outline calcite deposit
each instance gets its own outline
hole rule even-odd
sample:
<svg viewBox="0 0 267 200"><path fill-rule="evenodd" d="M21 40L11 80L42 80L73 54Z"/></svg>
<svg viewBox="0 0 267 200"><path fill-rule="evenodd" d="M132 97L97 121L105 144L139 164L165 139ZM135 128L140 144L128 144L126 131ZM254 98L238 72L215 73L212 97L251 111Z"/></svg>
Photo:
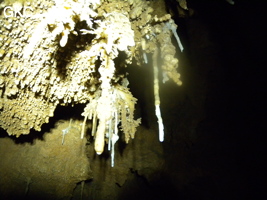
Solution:
<svg viewBox="0 0 267 200"><path fill-rule="evenodd" d="M18 137L23 134L29 134L31 128L40 131L43 123L49 123L49 118L53 116L56 106L63 105L87 104L83 112L84 122L81 133L81 139L85 135L86 120L93 120L92 134L95 138L95 150L99 155L103 152L106 137L109 148L113 147L118 139L118 126L121 128L126 142L133 138L140 119L133 119L136 100L128 89L127 73L124 69L133 62L140 66L150 63L156 63L158 69L163 73L164 81L170 79L181 86L180 74L177 72L178 60L175 55L177 44L173 44L172 39L177 27L172 19L170 14L157 12L158 4L164 9L164 2L149 1L97 0L90 1L78 0L49 0L39 1L3 1L0 5L1 9L0 22L0 59L0 125L10 135L14 135ZM155 104L161 134L164 134L160 110L158 76L156 72L155 78ZM186 1L178 1L182 9L187 9ZM156 51L158 56L153 56L153 61L148 59L148 55L153 55ZM115 62L116 58L119 62Z"/></svg>

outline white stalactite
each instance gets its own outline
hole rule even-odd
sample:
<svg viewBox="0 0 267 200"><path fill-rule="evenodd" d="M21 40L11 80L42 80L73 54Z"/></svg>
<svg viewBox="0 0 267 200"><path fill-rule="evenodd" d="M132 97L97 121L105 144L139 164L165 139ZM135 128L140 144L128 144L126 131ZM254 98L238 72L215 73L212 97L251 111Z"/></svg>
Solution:
<svg viewBox="0 0 267 200"><path fill-rule="evenodd" d="M169 30L171 30L176 39L176 40L181 51L182 53L184 49L184 48L179 37L177 33L177 26L173 20L171 18L166 24Z"/></svg>
<svg viewBox="0 0 267 200"><path fill-rule="evenodd" d="M115 143L118 141L119 137L118 135L114 134L113 133L112 138L111 153L111 167L114 167L114 163L115 151Z"/></svg>
<svg viewBox="0 0 267 200"><path fill-rule="evenodd" d="M164 126L163 121L161 116L160 107L159 87L158 72L158 67L157 63L158 55L158 48L156 48L153 54L153 61L154 79L154 89L155 107L155 112L158 119L159 135L159 141L162 142L164 141Z"/></svg>
<svg viewBox="0 0 267 200"><path fill-rule="evenodd" d="M100 155L101 155L104 149L105 141L104 142L106 127L106 122L101 120L100 120L97 130L96 134L94 147L97 154Z"/></svg>

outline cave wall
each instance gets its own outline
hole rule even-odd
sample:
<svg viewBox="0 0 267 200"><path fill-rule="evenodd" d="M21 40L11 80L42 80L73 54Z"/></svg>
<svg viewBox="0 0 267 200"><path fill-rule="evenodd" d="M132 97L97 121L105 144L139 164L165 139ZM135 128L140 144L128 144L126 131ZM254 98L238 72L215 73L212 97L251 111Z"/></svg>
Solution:
<svg viewBox="0 0 267 200"><path fill-rule="evenodd" d="M25 136L18 139L8 138L2 132L0 142L0 156L1 154L0 171L0 186L1 199L15 199L19 198L38 199L70 199L77 183L93 178L89 160L86 155L85 142L87 141L80 139L80 122L73 120L71 126L69 126L70 122L69 120L61 120L47 132L34 137L30 136L30 137ZM62 131L68 129L69 127L68 133L63 137Z"/></svg>

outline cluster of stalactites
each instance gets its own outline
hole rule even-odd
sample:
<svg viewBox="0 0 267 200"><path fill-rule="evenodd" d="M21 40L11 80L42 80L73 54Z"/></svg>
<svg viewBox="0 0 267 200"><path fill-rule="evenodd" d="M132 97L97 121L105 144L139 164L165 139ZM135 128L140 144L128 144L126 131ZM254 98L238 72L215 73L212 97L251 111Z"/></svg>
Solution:
<svg viewBox="0 0 267 200"><path fill-rule="evenodd" d="M178 86L183 85L180 79L180 75L177 71L178 65L178 60L175 56L176 52L176 45L172 43L172 36L174 36L177 42L177 46L180 48L180 52L183 52L184 49L180 39L177 33L177 26L173 20L172 20L170 15L167 14L161 17L154 16L151 20L154 25L148 24L145 26L141 32L143 36L140 43L141 44L142 56L145 64L149 64L149 62L147 54L150 53L152 54L152 62L154 74L154 97L155 113L158 120L159 137L159 141L164 141L164 127L163 120L161 114L160 103L159 80L159 71L162 71L162 82L164 83L170 79L172 79ZM182 3L186 1L182 1L178 3Z"/></svg>
<svg viewBox="0 0 267 200"><path fill-rule="evenodd" d="M177 27L169 14L163 14L157 16L157 9L162 9L159 13L164 13L164 1L153 1L95 0L91 1L77 0L49 0L37 2L31 1L25 4L33 7L33 12L25 18L15 18L5 19L2 13L0 17L1 32L0 39L0 92L1 97L0 106L0 125L11 135L28 134L31 128L40 130L43 123L48 123L49 119L53 114L57 105L62 105L82 103L88 103L83 112L84 120L81 137L85 135L86 119L92 120L92 134L95 138L95 149L98 154L102 154L106 139L114 159L114 145L119 138L118 133L118 125L120 124L126 143L133 138L140 120L134 120L134 108L136 100L129 91L126 82L126 75L119 75L115 72L121 65L115 65L114 59L119 57L120 52L124 52L125 60L121 63L124 67L135 59L138 65L149 62L147 54L152 54L153 61L154 77L155 110L159 125L159 135L160 141L164 141L164 128L160 108L158 70L163 72L163 82L172 79L176 84L181 85L180 75L177 71L178 61L176 57L176 45L172 43L172 36L176 38L178 46L183 50L180 40L176 32ZM179 0L180 5L184 5L185 0ZM163 6L156 6L159 2ZM78 28L85 22L85 26Z"/></svg>
<svg viewBox="0 0 267 200"><path fill-rule="evenodd" d="M148 6L147 2L143 1L139 1L137 4L141 7L134 7L136 12L130 11L129 20L132 26L124 29L125 33L119 33L122 35L128 35L132 36L123 42L128 41L128 46L132 46L135 45L135 51L134 55L136 59L140 48L143 53L144 62L148 63L146 53L153 53L154 85L155 107L155 112L158 119L159 129L159 140L164 142L164 127L160 109L160 102L158 72L160 67L163 72L164 82L169 78L173 80L179 85L181 85L180 75L176 70L178 66L178 60L175 56L176 50L176 45L172 44L172 38L173 34L182 53L184 49L176 32L177 26L168 14L161 17L155 16L152 19L151 14L153 9ZM126 143L128 143L129 138L133 138L137 126L140 121L135 121L133 117L134 105L133 95L127 94L128 103L125 105L118 103L126 100L125 95L118 95L118 90L116 85L111 85L110 80L104 77L114 77L114 65L111 59L104 64L104 68L100 67L101 81L101 92L99 92L99 97L89 102L83 114L85 118L83 125L82 136L83 137L85 130L85 123L87 119L91 119L93 124L91 133L95 138L95 150L99 155L104 151L105 138L107 138L108 148L112 153L112 167L114 164L114 146L119 137L117 127L120 122L124 133ZM120 22L127 15L120 13L117 11L111 15L120 16ZM109 28L115 31L116 20L112 19L114 23L113 25L109 24ZM114 40L111 32L106 41L111 41L112 45ZM135 44L129 42L131 37L135 38ZM159 63L158 60L158 56L162 57L163 62ZM120 38L116 43L121 44L122 38ZM134 35L127 33L131 33L133 28ZM127 126L129 131L125 130ZM124 51L128 48L125 46ZM150 26L153 22L154 26ZM118 35L116 31L114 35Z"/></svg>
<svg viewBox="0 0 267 200"><path fill-rule="evenodd" d="M136 120L134 118L134 107L136 100L128 90L127 88L123 86L118 85L113 87L108 90L102 90L96 98L88 103L84 110L83 116L85 117L84 120L81 137L82 138L84 137L85 129L85 124L87 119L92 120L92 127L91 134L95 139L94 145L96 153L100 155L104 150L105 142L105 138L107 138L108 148L112 153L112 166L114 166L114 148L115 144L119 138L118 131L118 125L121 124L121 127L124 134L124 139L127 144L129 139L133 139L136 131L136 127L140 124L140 119Z"/></svg>

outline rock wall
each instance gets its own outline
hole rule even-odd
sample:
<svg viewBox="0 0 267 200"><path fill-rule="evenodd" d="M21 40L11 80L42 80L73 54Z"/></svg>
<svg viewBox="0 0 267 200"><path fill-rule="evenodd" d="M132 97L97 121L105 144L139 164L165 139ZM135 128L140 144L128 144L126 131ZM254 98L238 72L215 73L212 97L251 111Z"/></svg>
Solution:
<svg viewBox="0 0 267 200"><path fill-rule="evenodd" d="M70 199L77 183L87 180L92 179L92 172L90 168L90 163L86 154L86 141L80 139L81 122L74 120L70 121L62 120L55 124L54 128L51 127L50 131L42 134L39 133L37 137L29 137L25 136L18 139L4 137L3 133L1 134L0 145L0 154L1 158L0 167L0 195L2 199L15 199L19 198L36 199ZM64 130L67 130L67 134L64 135Z"/></svg>

